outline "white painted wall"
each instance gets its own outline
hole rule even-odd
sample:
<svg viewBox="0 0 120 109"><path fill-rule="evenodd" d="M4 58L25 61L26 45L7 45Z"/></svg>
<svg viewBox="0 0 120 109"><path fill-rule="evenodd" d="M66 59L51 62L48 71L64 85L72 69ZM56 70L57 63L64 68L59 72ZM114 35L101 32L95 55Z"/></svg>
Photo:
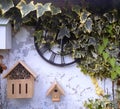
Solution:
<svg viewBox="0 0 120 109"><path fill-rule="evenodd" d="M1 78L1 91L1 95L2 99L0 99L2 104L0 104L2 109L84 109L83 105L84 101L88 99L89 98L94 98L98 97L95 93L94 86L91 82L91 79L87 76L82 73L81 73L80 69L76 67L76 64L70 66L64 67L57 67L49 64L42 59L37 52L34 45L34 39L32 35L33 29L22 27L20 31L14 35L13 36L12 45L12 49L10 50L0 50L0 55L1 53L4 57L4 63L8 66L7 70L2 73L7 73L7 72L13 65L15 63L19 60L23 60L35 73L36 71L37 78L35 82L35 90L34 95L32 99L7 99L6 96L6 80ZM46 93L48 89L54 81L58 81L58 82L63 88L65 92L65 96L62 96L61 101L61 102L52 103L54 102L52 102L50 97L46 97ZM104 82L99 81L99 85L105 90L108 90L108 93L111 94L111 81L107 80Z"/></svg>
<svg viewBox="0 0 120 109"><path fill-rule="evenodd" d="M11 43L12 45L11 36L11 24L9 23L5 25L0 25L0 49L11 49Z"/></svg>

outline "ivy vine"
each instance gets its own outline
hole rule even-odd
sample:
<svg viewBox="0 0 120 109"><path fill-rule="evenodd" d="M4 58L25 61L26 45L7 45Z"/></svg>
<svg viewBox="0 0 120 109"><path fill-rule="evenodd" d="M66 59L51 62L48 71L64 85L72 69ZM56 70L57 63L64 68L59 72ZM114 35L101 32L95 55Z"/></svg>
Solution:
<svg viewBox="0 0 120 109"><path fill-rule="evenodd" d="M1 16L7 17L11 18L11 20L14 26L14 29L18 29L21 25L26 25L39 26L40 30L41 31L35 31L35 35L37 38L37 42L42 41L42 43L47 43L41 37L44 31L44 30L48 30L52 32L53 36L49 39L54 46L53 38L54 39L54 33L59 31L62 28L67 29L71 35L75 37L76 40L72 41L71 44L75 46L66 45L67 47L66 52L69 52L69 49L71 49L73 53L73 58L78 58L81 60L77 63L79 68L80 67L84 74L87 74L93 77L102 78L110 78L114 80L115 79L119 77L120 73L120 20L120 16L118 11L116 10L112 10L102 15L97 15L90 12L86 9L79 6L73 6L70 8L64 8L60 9L59 7L55 7L53 4L49 3L44 4L40 3L34 4L33 0L29 3L25 3L27 2L25 0L21 0L17 5L14 5L14 2L11 0L6 0L4 1L0 0L0 4Z"/></svg>

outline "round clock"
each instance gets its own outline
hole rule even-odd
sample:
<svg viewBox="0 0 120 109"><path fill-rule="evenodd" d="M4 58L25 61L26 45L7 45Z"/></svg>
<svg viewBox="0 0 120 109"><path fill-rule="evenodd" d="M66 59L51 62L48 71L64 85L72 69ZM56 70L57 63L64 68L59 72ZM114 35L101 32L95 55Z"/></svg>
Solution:
<svg viewBox="0 0 120 109"><path fill-rule="evenodd" d="M72 58L72 54L73 52L71 48L73 47L74 40L76 40L76 37L75 39L74 34L70 33L70 31L66 28L68 27L65 27L61 28L58 32L45 30L40 30L38 27L36 30L36 34L34 38L35 48L36 46L37 51L42 58L49 63L53 65L60 66L65 66L70 65L76 62L78 60Z"/></svg>

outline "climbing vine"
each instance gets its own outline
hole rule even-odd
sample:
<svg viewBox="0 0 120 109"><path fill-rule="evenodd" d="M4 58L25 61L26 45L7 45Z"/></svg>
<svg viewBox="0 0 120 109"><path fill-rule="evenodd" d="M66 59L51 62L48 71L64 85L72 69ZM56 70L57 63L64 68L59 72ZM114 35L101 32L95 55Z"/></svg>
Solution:
<svg viewBox="0 0 120 109"><path fill-rule="evenodd" d="M120 17L119 12L115 9L103 14L104 15L97 15L93 13L88 11L87 9L79 7L80 6L73 6L70 8L59 8L50 3L43 4L41 3L36 3L35 5L33 1L29 2L31 3L26 3L26 0L21 0L16 6L12 0L6 0L4 1L0 0L0 2L1 16L8 17L10 18L13 24L14 30L17 30L22 25L39 26L40 30L34 33L36 37L38 42L40 41L43 43L47 43L41 37L44 32L44 30L48 30L51 31L52 35L50 38L51 43L51 47L54 43L53 39L56 37L55 36L54 32L58 32L60 29L64 27L73 36L78 40L71 41L72 46L66 45L66 52L69 52L69 50L72 50L73 54L72 58L78 58L79 60L78 65L76 66L80 67L84 74L91 75L89 76L100 78L110 78L114 80L115 79L119 77L120 73L120 43L119 45L120 39Z"/></svg>

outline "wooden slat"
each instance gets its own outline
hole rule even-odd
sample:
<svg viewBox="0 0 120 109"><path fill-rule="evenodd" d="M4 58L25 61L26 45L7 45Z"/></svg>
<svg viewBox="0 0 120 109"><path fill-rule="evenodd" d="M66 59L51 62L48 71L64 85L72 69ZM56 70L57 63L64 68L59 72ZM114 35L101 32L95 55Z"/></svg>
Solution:
<svg viewBox="0 0 120 109"><path fill-rule="evenodd" d="M22 79L24 80L20 79L22 80L8 80L7 89L7 97L10 98L31 98L33 96L34 88L34 79ZM12 94L12 84L14 84L14 94ZM28 92L29 93L26 93L26 89L25 85L28 84L28 90L27 88ZM21 93L19 93L19 84L21 84Z"/></svg>

